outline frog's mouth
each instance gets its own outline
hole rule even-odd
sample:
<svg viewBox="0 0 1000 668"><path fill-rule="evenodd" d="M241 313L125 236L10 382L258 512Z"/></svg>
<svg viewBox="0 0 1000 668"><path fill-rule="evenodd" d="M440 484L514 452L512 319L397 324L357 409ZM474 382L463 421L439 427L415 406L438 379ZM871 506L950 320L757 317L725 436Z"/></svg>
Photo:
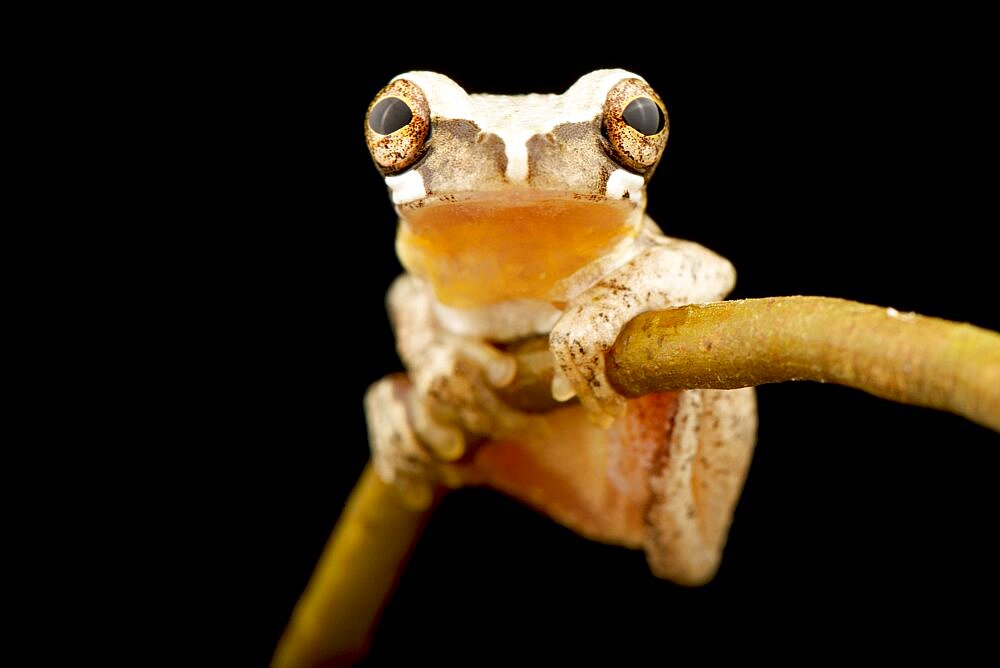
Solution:
<svg viewBox="0 0 1000 668"><path fill-rule="evenodd" d="M458 308L469 308L515 299L539 299L557 302L565 298L568 279L592 262L606 256L636 237L641 227L642 207L640 202L554 191L505 190L443 197L429 197L398 207L400 222L397 238L397 251L404 266L411 272L428 279L441 303Z"/></svg>

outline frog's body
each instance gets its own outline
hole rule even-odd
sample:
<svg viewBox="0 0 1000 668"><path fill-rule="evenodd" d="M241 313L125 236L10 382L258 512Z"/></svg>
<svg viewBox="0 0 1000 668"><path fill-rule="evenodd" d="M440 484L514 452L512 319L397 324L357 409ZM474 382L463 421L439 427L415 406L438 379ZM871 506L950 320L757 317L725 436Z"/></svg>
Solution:
<svg viewBox="0 0 1000 668"><path fill-rule="evenodd" d="M409 72L390 83L370 106L366 131L374 159L384 173L400 218L396 249L407 271L390 290L388 303L399 351L410 375L389 377L372 386L365 400L375 465L382 478L398 485L415 505L428 502L430 484L487 484L528 502L588 537L644 548L655 573L686 583L700 583L714 574L752 451L757 420L752 390L679 392L625 401L606 380L603 357L625 323L641 311L724 298L736 277L729 262L696 244L667 238L645 214L645 185L667 142L666 116L660 100L642 79L621 70L600 70L582 78L563 95L499 96L469 95L450 79L431 72ZM557 400L580 399L545 413L520 412L498 400L493 390L512 382L516 365L497 345L544 333L557 365L551 391Z"/></svg>

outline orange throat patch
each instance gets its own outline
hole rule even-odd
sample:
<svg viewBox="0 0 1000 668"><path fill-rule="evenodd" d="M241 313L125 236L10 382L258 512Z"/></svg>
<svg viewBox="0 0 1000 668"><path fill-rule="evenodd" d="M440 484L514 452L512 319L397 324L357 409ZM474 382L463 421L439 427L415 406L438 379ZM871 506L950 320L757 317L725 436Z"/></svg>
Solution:
<svg viewBox="0 0 1000 668"><path fill-rule="evenodd" d="M580 198L562 193L521 191L477 194L402 207L396 244L399 258L408 271L429 281L440 303L457 308L472 308L515 299L552 300L556 284L610 251L623 240L637 236L642 221L636 203L624 200Z"/></svg>

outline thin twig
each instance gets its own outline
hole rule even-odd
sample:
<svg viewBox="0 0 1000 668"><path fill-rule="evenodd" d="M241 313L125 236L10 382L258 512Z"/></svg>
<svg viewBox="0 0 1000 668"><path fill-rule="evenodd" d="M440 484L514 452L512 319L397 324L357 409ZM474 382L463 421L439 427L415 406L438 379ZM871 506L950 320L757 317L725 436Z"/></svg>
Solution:
<svg viewBox="0 0 1000 668"><path fill-rule="evenodd" d="M369 462L352 493L304 593L300 599L272 660L272 668L297 668L350 665L365 654L379 614L392 591L404 564L431 510L414 511L406 507L398 493L380 480Z"/></svg>
<svg viewBox="0 0 1000 668"><path fill-rule="evenodd" d="M1000 432L1000 334L969 325L838 299L818 297L786 297L719 302L641 314L626 325L607 359L609 380L627 396L687 388L729 389L792 380L810 380L844 385L899 402L951 411Z"/></svg>

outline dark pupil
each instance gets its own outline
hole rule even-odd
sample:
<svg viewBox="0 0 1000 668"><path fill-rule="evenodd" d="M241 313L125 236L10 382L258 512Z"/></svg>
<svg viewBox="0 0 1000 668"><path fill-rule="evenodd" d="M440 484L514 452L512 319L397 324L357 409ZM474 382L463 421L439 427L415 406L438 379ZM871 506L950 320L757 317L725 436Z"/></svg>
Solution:
<svg viewBox="0 0 1000 668"><path fill-rule="evenodd" d="M383 135L388 135L408 125L412 118L412 113L408 105L401 98L391 97L386 97L375 105L370 114L369 123L372 130Z"/></svg>
<svg viewBox="0 0 1000 668"><path fill-rule="evenodd" d="M632 101L625 109L623 113L623 118L627 124L646 136L658 134L664 127L664 119L661 109L650 97L640 97Z"/></svg>

